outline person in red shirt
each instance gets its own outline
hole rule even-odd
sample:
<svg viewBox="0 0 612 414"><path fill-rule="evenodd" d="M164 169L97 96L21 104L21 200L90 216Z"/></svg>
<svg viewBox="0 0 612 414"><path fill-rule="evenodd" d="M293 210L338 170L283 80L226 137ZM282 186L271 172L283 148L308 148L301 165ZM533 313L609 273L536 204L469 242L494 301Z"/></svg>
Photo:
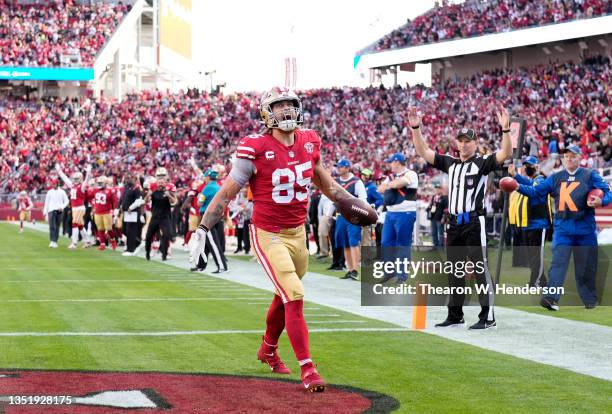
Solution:
<svg viewBox="0 0 612 414"><path fill-rule="evenodd" d="M112 214L117 202L113 191L107 187L108 181L106 176L99 176L96 180L96 187L91 193L91 197L93 201L94 219L96 226L98 239L100 243L98 250L105 250L107 241L109 239L114 251L116 248L116 242L112 236Z"/></svg>
<svg viewBox="0 0 612 414"><path fill-rule="evenodd" d="M85 244L85 247L89 247L90 243L84 228L84 220L86 209L85 203L87 198L87 184L91 175L91 166L86 166L86 175L84 180L82 173L77 171L72 174L72 178L68 178L63 171L59 163L55 167L58 174L69 188L69 197L71 206L72 218L72 230L71 237L72 241L68 248L76 249L80 233Z"/></svg>
<svg viewBox="0 0 612 414"><path fill-rule="evenodd" d="M31 221L31 211L33 204L31 200L26 191L21 191L17 199L19 219L20 221L20 228L19 233L23 233L23 229L24 221Z"/></svg>
<svg viewBox="0 0 612 414"><path fill-rule="evenodd" d="M254 209L250 225L251 238L256 254L266 273L275 287L275 294L267 315L265 335L257 355L260 361L269 365L274 373L289 374L289 370L278 356L277 350L279 337L285 328L300 367L303 386L311 392L325 391L326 384L317 371L310 357L307 328L303 313L303 303L304 291L301 279L306 272L309 254L305 244L306 238L304 225L307 212L309 189L312 181L332 202L353 197L335 182L322 164L320 155L321 139L316 131L298 128L303 122L302 102L294 92L281 88L274 88L263 95L260 104L260 115L267 129L261 134L250 135L240 140L236 153L236 161L229 176L225 178L223 185L208 206L193 237L195 241L190 256L191 264L204 255L207 233L221 219L228 204L248 181L253 195Z"/></svg>

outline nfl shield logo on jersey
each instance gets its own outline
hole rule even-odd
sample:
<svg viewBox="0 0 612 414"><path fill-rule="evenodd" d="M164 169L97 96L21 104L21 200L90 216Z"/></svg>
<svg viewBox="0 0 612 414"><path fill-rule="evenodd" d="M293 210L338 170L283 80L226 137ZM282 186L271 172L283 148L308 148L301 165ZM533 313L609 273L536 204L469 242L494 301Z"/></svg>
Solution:
<svg viewBox="0 0 612 414"><path fill-rule="evenodd" d="M313 143L309 142L308 142L304 144L304 147L307 152L307 153L312 154L314 150L314 146Z"/></svg>
<svg viewBox="0 0 612 414"><path fill-rule="evenodd" d="M275 154L274 151L266 151L265 153L265 157L267 160L271 160L275 158Z"/></svg>
<svg viewBox="0 0 612 414"><path fill-rule="evenodd" d="M295 155L293 151L289 151L288 153L289 157L293 158Z"/></svg>
<svg viewBox="0 0 612 414"><path fill-rule="evenodd" d="M470 178L471 179L467 179L467 184L468 186L472 186L474 184L474 180Z"/></svg>

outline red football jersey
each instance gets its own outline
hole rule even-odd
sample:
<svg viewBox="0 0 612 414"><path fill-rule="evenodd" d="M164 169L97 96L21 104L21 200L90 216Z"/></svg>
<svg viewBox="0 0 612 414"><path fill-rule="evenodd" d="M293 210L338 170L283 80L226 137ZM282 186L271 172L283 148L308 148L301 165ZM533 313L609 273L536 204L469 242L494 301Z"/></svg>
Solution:
<svg viewBox="0 0 612 414"><path fill-rule="evenodd" d="M282 229L296 227L304 224L307 212L309 191L315 165L319 161L321 141L319 136L315 131L306 129L295 130L295 140L292 146L284 146L270 134L258 135L253 135L243 138L238 145L236 153L237 158L249 159L254 163L256 171L250 179L250 186L253 196L253 213L251 222L261 229L272 232L278 232Z"/></svg>
<svg viewBox="0 0 612 414"><path fill-rule="evenodd" d="M82 184L74 185L70 188L70 201L71 207L79 207L84 206L87 198L87 190L82 192Z"/></svg>
<svg viewBox="0 0 612 414"><path fill-rule="evenodd" d="M113 209L116 204L114 193L111 189L107 188L102 189L95 189L93 193L93 206L95 214L105 214L112 213Z"/></svg>
<svg viewBox="0 0 612 414"><path fill-rule="evenodd" d="M32 202L29 196L21 197L23 196L18 196L17 203L18 201L18 210L21 211L26 211L31 210L32 206Z"/></svg>

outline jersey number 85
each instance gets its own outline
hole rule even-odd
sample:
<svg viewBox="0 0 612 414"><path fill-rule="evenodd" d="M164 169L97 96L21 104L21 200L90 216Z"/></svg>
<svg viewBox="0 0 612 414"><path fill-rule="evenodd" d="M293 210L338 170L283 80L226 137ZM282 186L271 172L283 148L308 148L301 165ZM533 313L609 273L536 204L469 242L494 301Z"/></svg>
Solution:
<svg viewBox="0 0 612 414"><path fill-rule="evenodd" d="M295 172L290 168L280 168L275 170L272 175L272 182L273 188L272 193L272 197L275 202L281 204L287 204L292 202L294 198L298 201L303 201L307 199L308 195L308 191L311 181L311 177L304 177L304 173L312 168L311 160L302 164L295 165ZM287 182L281 183L282 177L287 177ZM297 182L298 188L294 188ZM300 191L300 186L304 190Z"/></svg>

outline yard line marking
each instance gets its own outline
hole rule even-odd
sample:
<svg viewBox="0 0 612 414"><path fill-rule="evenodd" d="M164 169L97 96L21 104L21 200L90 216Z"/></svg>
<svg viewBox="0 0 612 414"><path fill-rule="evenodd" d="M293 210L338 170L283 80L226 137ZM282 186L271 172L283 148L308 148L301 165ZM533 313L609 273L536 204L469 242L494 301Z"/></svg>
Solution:
<svg viewBox="0 0 612 414"><path fill-rule="evenodd" d="M216 301L245 300L258 299L254 297L210 297L188 298L127 298L105 299L22 299L0 300L0 303L18 303L41 302L77 302L81 303L98 302L104 303L109 302L124 302L169 301L169 302L176 301Z"/></svg>
<svg viewBox="0 0 612 414"><path fill-rule="evenodd" d="M316 307L305 307L302 309L307 310L319 310L322 308Z"/></svg>
<svg viewBox="0 0 612 414"><path fill-rule="evenodd" d="M191 279L178 280L160 279L42 279L20 280L0 280L0 283L42 283L40 282L49 283L122 283L168 283L191 282ZM197 279L193 279L193 281L199 281Z"/></svg>
<svg viewBox="0 0 612 414"><path fill-rule="evenodd" d="M177 336L200 335L231 334L261 334L261 329L256 330L206 330L184 331L136 332L0 332L0 337L42 337L65 336L162 336ZM406 328L315 328L308 331L311 333L346 332L411 332Z"/></svg>
<svg viewBox="0 0 612 414"><path fill-rule="evenodd" d="M345 324L358 323L365 323L369 321L359 320L330 320L328 321L308 321L307 324L334 324L339 323L337 324L342 324L347 323Z"/></svg>
<svg viewBox="0 0 612 414"><path fill-rule="evenodd" d="M306 314L305 312L304 317L338 317L343 315L337 314L317 314L315 313L311 314Z"/></svg>

